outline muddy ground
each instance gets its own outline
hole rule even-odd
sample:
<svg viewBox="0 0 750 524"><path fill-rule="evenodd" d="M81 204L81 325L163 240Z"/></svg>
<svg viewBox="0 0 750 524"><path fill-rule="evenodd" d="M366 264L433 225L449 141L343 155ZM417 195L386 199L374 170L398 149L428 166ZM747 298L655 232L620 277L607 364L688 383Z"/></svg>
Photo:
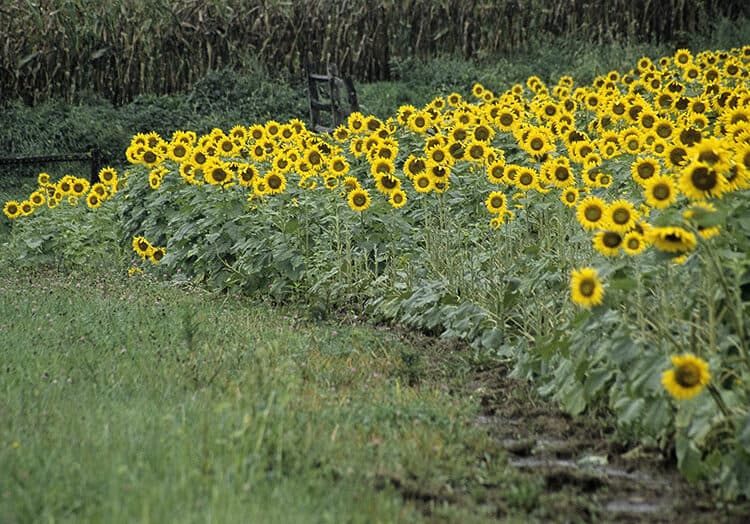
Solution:
<svg viewBox="0 0 750 524"><path fill-rule="evenodd" d="M559 409L554 402L540 398L529 384L509 377L509 368L502 363L489 360L472 366L467 379L452 383L458 386L457 394L479 397L481 412L475 421L505 453L508 464L530 481L521 483L520 493L509 493L506 485L497 486L498 493L489 493L485 499L497 502L496 518L500 522L691 523L750 523L750 501L728 503L719 499L704 485L689 484L678 472L674 456L656 449L648 449L636 444L627 445L616 438L613 420L605 414L571 417ZM471 349L460 343L401 333L413 343L426 349L430 363L421 370L433 376L450 368L443 359L452 360L457 355L471 353ZM424 513L429 516L436 498L411 487L402 486L406 498L423 502ZM518 506L507 512L509 497L531 500L527 515L519 518ZM539 490L537 495L523 493L530 485ZM399 479L391 479L391 483L398 485Z"/></svg>

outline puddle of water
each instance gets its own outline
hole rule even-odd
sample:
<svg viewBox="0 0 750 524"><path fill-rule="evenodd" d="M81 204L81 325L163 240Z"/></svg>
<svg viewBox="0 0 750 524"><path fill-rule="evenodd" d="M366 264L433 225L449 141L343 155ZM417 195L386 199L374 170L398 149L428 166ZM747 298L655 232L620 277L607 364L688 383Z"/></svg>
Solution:
<svg viewBox="0 0 750 524"><path fill-rule="evenodd" d="M613 513L644 514L657 513L663 511L666 505L657 503L645 501L626 501L618 500L608 502L605 507L605 511Z"/></svg>
<svg viewBox="0 0 750 524"><path fill-rule="evenodd" d="M648 475L627 471L622 469L607 465L588 464L583 467L574 460L551 458L523 457L514 457L508 461L511 466L519 468L529 469L552 468L562 468L588 472L598 474L604 477L623 479L654 485L661 484L665 482Z"/></svg>

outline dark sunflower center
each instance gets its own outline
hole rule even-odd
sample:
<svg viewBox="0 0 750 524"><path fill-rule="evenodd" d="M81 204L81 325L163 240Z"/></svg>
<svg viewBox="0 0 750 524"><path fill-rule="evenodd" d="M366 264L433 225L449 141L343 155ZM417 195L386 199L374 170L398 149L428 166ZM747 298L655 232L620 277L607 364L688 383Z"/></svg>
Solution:
<svg viewBox="0 0 750 524"><path fill-rule="evenodd" d="M613 213L612 218L614 223L619 225L623 225L629 222L631 215L629 211L624 208L617 208Z"/></svg>
<svg viewBox="0 0 750 524"><path fill-rule="evenodd" d="M676 370L674 374L676 383L685 388L689 388L697 386L700 382L700 371L696 365L689 363L680 365Z"/></svg>
<svg viewBox="0 0 750 524"><path fill-rule="evenodd" d="M500 116L500 123L504 126L510 126L513 122L514 118L511 114L507 113L505 113Z"/></svg>
<svg viewBox="0 0 750 524"><path fill-rule="evenodd" d="M419 159L415 159L410 162L410 163L409 167L412 173L414 174L423 172L425 168L425 164L423 160Z"/></svg>
<svg viewBox="0 0 750 524"><path fill-rule="evenodd" d="M669 185L665 184L656 184L652 189L652 196L657 200L667 200L671 195L671 189Z"/></svg>
<svg viewBox="0 0 750 524"><path fill-rule="evenodd" d="M615 248L619 246L622 241L622 237L618 233L609 231L605 232L602 238L602 241L605 246L609 248Z"/></svg>
<svg viewBox="0 0 750 524"><path fill-rule="evenodd" d="M588 206L584 211L584 215L587 220L591 222L595 222L601 219L602 215L602 209L598 206Z"/></svg>
<svg viewBox="0 0 750 524"><path fill-rule="evenodd" d="M496 166L490 169L490 175L493 179L498 180L502 179L504 174L504 167L498 166Z"/></svg>
<svg viewBox="0 0 750 524"><path fill-rule="evenodd" d="M659 137L664 138L668 138L672 133L672 127L666 124L661 124L656 127L656 132Z"/></svg>
<svg viewBox="0 0 750 524"><path fill-rule="evenodd" d="M627 243L627 247L632 250L637 250L640 246L641 242L639 241L641 240L636 237L632 237L628 239Z"/></svg>
<svg viewBox="0 0 750 524"><path fill-rule="evenodd" d="M441 162L445 159L445 155L443 151L438 149L437 149L433 151L432 155L432 159L436 162Z"/></svg>
<svg viewBox="0 0 750 524"><path fill-rule="evenodd" d="M583 279L579 285L579 290L582 295L586 297L590 297L593 295L596 288L596 283L591 279Z"/></svg>
<svg viewBox="0 0 750 524"><path fill-rule="evenodd" d="M532 184L534 179L532 175L528 173L524 173L519 177L519 181L521 185L526 186L530 185Z"/></svg>
<svg viewBox="0 0 750 524"><path fill-rule="evenodd" d="M712 165L719 161L720 159L719 155L713 150L706 150L701 152L698 158L699 161L705 162Z"/></svg>
<svg viewBox="0 0 750 524"><path fill-rule="evenodd" d="M273 175L268 178L268 179L267 183L270 188L274 190L281 188L282 182L281 178L277 175Z"/></svg>
<svg viewBox="0 0 750 524"><path fill-rule="evenodd" d="M383 186L387 189L393 189L397 187L397 181L398 180L393 177L386 175L381 178L381 182Z"/></svg>
<svg viewBox="0 0 750 524"><path fill-rule="evenodd" d="M638 166L637 170L639 177L643 179L647 179L653 176L655 172L654 166L649 163L643 163Z"/></svg>
<svg viewBox="0 0 750 524"><path fill-rule="evenodd" d="M421 188L425 188L429 186L430 180L426 177L424 176L417 179L417 185Z"/></svg>
<svg viewBox="0 0 750 524"><path fill-rule="evenodd" d="M364 194L358 193L356 194L355 194L352 200L356 207L360 207L364 206L366 202L366 198Z"/></svg>
<svg viewBox="0 0 750 524"><path fill-rule="evenodd" d="M681 165L686 157L687 153L684 149L680 147L676 147L670 151L669 155L671 163L675 165Z"/></svg>
<svg viewBox="0 0 750 524"><path fill-rule="evenodd" d="M493 209L498 209L502 207L504 202L503 198L498 196L494 196L490 201L490 203Z"/></svg>
<svg viewBox="0 0 750 524"><path fill-rule="evenodd" d="M541 139L536 137L531 140L530 144L531 148L535 151L538 151L542 149L544 145L544 141Z"/></svg>
<svg viewBox="0 0 750 524"><path fill-rule="evenodd" d="M691 176L691 181L696 188L702 191L709 191L717 186L718 178L716 172L703 166L699 166L692 171Z"/></svg>
<svg viewBox="0 0 750 524"><path fill-rule="evenodd" d="M144 162L149 163L154 163L156 160L156 154L151 151L146 151L143 156L143 158Z"/></svg>
<svg viewBox="0 0 750 524"><path fill-rule="evenodd" d="M478 126L474 131L474 135L477 140L482 141L489 139L489 133L490 135L488 128L487 128L483 126Z"/></svg>

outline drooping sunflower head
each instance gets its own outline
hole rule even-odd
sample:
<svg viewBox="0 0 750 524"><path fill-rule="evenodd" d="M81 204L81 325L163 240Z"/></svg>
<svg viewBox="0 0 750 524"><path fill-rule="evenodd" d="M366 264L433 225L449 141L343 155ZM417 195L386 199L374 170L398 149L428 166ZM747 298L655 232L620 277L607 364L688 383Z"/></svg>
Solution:
<svg viewBox="0 0 750 524"><path fill-rule="evenodd" d="M679 254L686 253L695 249L697 242L695 235L691 232L681 227L676 227L669 226L665 227L651 227L647 233L648 240L658 249L665 252Z"/></svg>

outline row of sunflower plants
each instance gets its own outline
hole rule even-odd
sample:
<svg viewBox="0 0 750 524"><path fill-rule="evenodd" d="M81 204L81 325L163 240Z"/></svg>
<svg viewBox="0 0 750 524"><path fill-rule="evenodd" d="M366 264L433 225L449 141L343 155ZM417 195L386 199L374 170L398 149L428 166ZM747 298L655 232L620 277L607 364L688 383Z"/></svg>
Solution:
<svg viewBox="0 0 750 524"><path fill-rule="evenodd" d="M656 60L643 56L631 69L599 75L590 85L578 85L567 75L550 87L535 76L499 94L477 83L466 96L455 92L437 96L423 107L403 106L388 120L355 113L329 136L311 133L300 120L237 126L199 136L191 131L177 131L167 139L153 132L135 135L127 151L128 171L102 170L101 186L78 187L74 177L54 182L40 174L39 187L27 200L6 202L4 212L14 225L7 247L19 260L39 261L59 257L61 233L72 229L75 215L102 216L116 225L121 245L132 246L136 272L148 268L171 278L197 280L215 288L285 300L302 300L318 315L337 307L355 308L438 334L466 338L481 355L510 360L516 375L530 380L572 414L605 412L615 416L621 438L674 455L687 478L712 480L726 497L750 496L750 362L747 319L750 300L750 226L747 191L750 186L750 46L693 54L685 48ZM78 238L79 252L102 242Z"/></svg>

